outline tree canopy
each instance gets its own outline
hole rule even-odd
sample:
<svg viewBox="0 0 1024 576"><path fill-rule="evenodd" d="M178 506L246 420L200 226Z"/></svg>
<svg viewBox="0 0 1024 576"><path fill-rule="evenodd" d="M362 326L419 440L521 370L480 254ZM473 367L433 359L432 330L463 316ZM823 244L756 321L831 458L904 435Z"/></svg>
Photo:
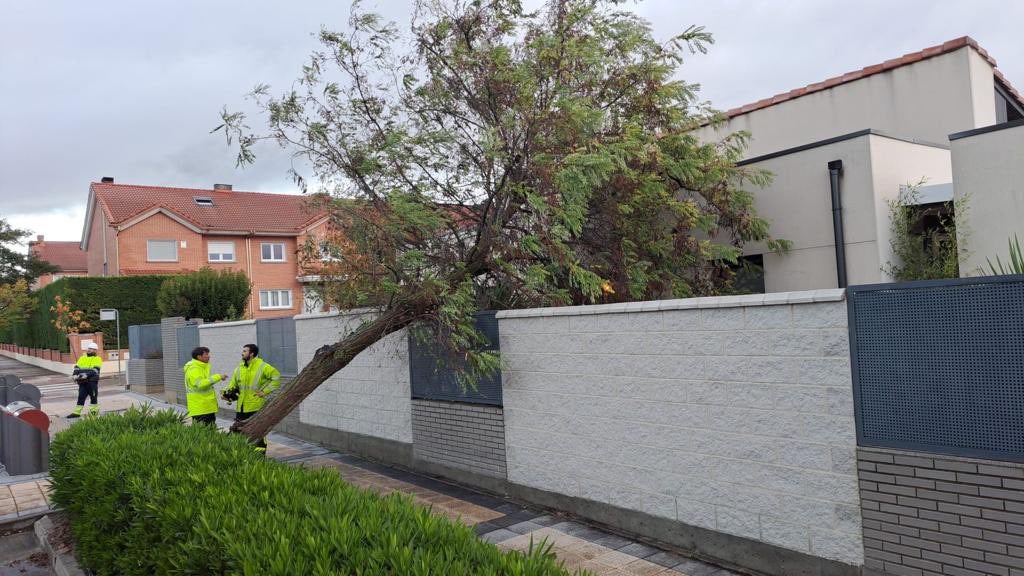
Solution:
<svg viewBox="0 0 1024 576"><path fill-rule="evenodd" d="M495 369L496 357L472 351L479 339L472 327L473 313L483 307L551 306L714 294L728 287L730 267L747 242L762 242L772 249L785 248L755 213L749 188L767 184L769 174L737 166L748 136L740 132L713 143L699 141L693 130L721 118L698 98L698 86L678 78L683 59L706 52L713 39L702 27L690 27L663 42L653 37L649 24L611 0L551 0L533 12L515 0L473 1L419 1L408 34L355 6L346 31L321 30L321 47L304 66L294 89L275 96L268 86L257 86L252 95L265 116L267 130L251 131L243 114L225 111L221 128L238 147L241 166L254 161L258 143L269 139L289 149L311 169L294 175L300 187L329 194L314 200L331 214L335 234L307 250L309 267L321 276L324 301L340 308L375 306L375 319L321 351L270 409L245 429L257 435L365 347L389 333L414 324L433 326L453 350L463 350L478 369Z"/></svg>

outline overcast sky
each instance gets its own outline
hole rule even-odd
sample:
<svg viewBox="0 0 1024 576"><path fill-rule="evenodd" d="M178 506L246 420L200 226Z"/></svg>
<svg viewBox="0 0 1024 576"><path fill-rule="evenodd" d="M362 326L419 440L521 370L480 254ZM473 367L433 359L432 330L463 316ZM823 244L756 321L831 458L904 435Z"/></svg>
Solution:
<svg viewBox="0 0 1024 576"><path fill-rule="evenodd" d="M80 240L89 181L112 175L117 182L207 188L214 183L230 183L244 191L292 192L288 157L277 149L263 147L255 165L239 171L221 133L211 135L222 107L244 108L243 94L262 81L281 91L291 85L315 42L312 34L324 26L342 29L348 14L348 1L190 0L160 1L103 0L99 2L0 0L0 216L53 240ZM651 21L657 36L664 39L692 24L705 25L717 40L709 55L690 57L680 73L685 80L702 84L704 97L723 110L969 34L988 50L1010 82L1024 89L1024 43L1020 35L1024 1L882 0L833 1L819 0L648 0L626 5ZM375 4L388 18L407 22L410 2L395 0Z"/></svg>

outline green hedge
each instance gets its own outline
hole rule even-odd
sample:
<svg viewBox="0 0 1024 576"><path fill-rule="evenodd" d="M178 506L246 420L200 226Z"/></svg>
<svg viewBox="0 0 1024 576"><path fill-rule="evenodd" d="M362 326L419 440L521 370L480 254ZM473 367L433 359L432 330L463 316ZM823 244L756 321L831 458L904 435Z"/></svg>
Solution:
<svg viewBox="0 0 1024 576"><path fill-rule="evenodd" d="M85 568L101 575L201 574L286 575L430 575L465 574L542 576L566 575L547 547L536 546L529 554L505 553L476 537L473 529L435 515L398 493L385 497L348 485L331 470L309 470L263 459L240 436L224 434L204 426L183 426L178 414L134 408L123 414L87 419L58 434L51 447L51 471L54 503L69 513L78 556Z"/></svg>
<svg viewBox="0 0 1024 576"><path fill-rule="evenodd" d="M93 326L92 330L104 332L105 346L112 349L116 341L116 323L112 321L100 322L99 310L105 308L118 308L121 314L121 346L127 348L127 327L131 325L159 323L161 316L155 305L156 297L162 284L169 276L145 276L99 277L66 277L35 292L37 306L26 321L0 334L0 342L30 347L70 351L66 336L57 331L52 324L53 315L49 310L57 295L72 302L75 308L84 311L83 319Z"/></svg>

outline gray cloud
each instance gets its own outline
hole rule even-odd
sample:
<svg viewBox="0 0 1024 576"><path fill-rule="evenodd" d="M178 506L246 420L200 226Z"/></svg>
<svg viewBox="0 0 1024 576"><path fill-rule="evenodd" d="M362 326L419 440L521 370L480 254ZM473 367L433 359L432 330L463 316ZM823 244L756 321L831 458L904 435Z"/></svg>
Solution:
<svg viewBox="0 0 1024 576"><path fill-rule="evenodd" d="M189 186L228 182L245 190L292 191L289 155L272 145L262 146L256 166L236 171L233 154L219 134L209 135L222 106L245 109L244 94L260 81L282 90L290 86L316 41L313 35L322 26L342 28L348 16L348 2L199 1L134 2L115 0L101 3L63 2L7 2L0 30L0 216L13 216L53 238L77 239L79 231L60 227L46 213L83 209L88 182L111 175L121 182ZM703 24L716 35L710 55L690 57L680 74L688 81L702 83L704 96L723 110L964 35L971 35L995 57L1009 80L1024 84L1024 56L1016 24L1024 20L1024 2L922 0L845 2L741 0L699 1L650 0L627 6L650 20L658 37L667 37L691 24ZM380 3L379 9L390 19L407 21L410 2Z"/></svg>

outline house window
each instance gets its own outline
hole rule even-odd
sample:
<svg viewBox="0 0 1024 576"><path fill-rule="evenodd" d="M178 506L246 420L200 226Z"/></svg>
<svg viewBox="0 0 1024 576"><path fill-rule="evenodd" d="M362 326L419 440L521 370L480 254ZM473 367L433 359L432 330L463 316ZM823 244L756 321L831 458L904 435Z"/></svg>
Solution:
<svg viewBox="0 0 1024 576"><path fill-rule="evenodd" d="M334 256L333 250L330 242L326 240L321 240L318 244L320 259L322 261L333 261L337 259Z"/></svg>
<svg viewBox="0 0 1024 576"><path fill-rule="evenodd" d="M177 248L178 244L176 240L147 240L147 261L152 262L178 262Z"/></svg>
<svg viewBox="0 0 1024 576"><path fill-rule="evenodd" d="M206 197L194 197L194 200L197 205L207 207L213 207L214 205L212 198Z"/></svg>
<svg viewBox="0 0 1024 576"><path fill-rule="evenodd" d="M235 247L234 242L208 242L208 262L235 262Z"/></svg>
<svg viewBox="0 0 1024 576"><path fill-rule="evenodd" d="M285 262L285 247L284 243L261 243L261 260L264 262Z"/></svg>
<svg viewBox="0 0 1024 576"><path fill-rule="evenodd" d="M260 309L264 310L281 309L290 309L292 306L292 294L291 290L262 290L259 292L260 300Z"/></svg>

